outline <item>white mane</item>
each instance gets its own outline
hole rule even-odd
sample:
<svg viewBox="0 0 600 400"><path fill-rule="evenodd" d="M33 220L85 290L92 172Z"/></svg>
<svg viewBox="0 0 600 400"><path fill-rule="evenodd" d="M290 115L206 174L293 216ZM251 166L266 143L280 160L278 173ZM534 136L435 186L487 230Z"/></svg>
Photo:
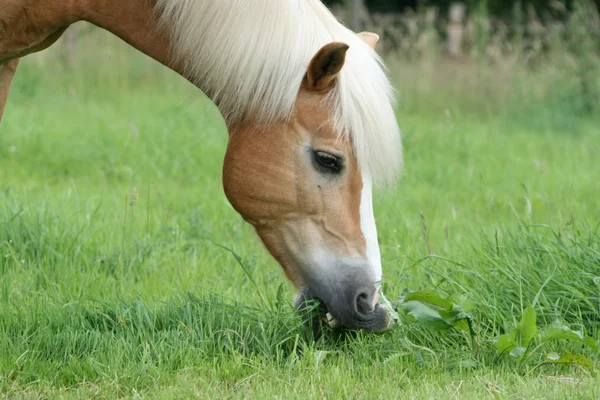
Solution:
<svg viewBox="0 0 600 400"><path fill-rule="evenodd" d="M351 31L341 25L319 0L157 0L157 9L161 15L161 21L172 37L174 56L184 62L186 74L216 102L227 122L236 122L249 110L258 111L261 122L274 122L288 118L294 106L298 91L310 60L323 45L335 41L344 42L350 46L338 83L331 96L334 122L341 132L352 137L357 158L362 169L366 169L376 181L390 181L402 165L402 150L399 130L394 113L394 92L382 68L380 59L375 52Z"/></svg>

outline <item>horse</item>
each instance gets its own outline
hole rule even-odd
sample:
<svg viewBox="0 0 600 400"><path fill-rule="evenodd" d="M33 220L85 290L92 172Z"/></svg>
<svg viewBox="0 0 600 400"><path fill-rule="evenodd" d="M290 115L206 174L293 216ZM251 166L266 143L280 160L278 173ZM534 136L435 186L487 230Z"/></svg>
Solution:
<svg viewBox="0 0 600 400"><path fill-rule="evenodd" d="M226 123L229 137L222 173L223 188L227 199L244 220L253 225L266 248L282 267L285 274L297 289L296 308L315 298L326 308L330 319L347 329L380 332L390 329L394 322L394 311L381 293L382 267L372 200L374 186L394 182L402 165L402 147L399 128L394 112L395 94L382 61L375 51L378 35L369 32L355 33L347 28L318 0L36 0L3 0L0 10L0 120L20 58L51 46L74 22L87 21L116 35L135 48L175 71L198 87L216 104Z"/></svg>

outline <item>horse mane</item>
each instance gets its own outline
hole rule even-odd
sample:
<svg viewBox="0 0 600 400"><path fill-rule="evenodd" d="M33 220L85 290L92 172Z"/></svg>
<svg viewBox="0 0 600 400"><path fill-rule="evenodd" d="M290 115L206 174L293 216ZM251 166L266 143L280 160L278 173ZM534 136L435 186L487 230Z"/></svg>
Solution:
<svg viewBox="0 0 600 400"><path fill-rule="evenodd" d="M259 122L270 123L288 119L294 107L298 91L310 60L321 47L333 41L345 42L350 48L336 86L329 97L334 125L345 137L351 137L359 164L377 182L391 182L402 165L402 149L399 129L394 113L395 93L384 71L381 60L375 52L351 31L343 26L319 0L157 0L156 9L159 13L161 26L165 28L171 37L173 56L183 63L186 76L205 91L219 106L221 112L228 123L235 123L245 115L256 114Z"/></svg>

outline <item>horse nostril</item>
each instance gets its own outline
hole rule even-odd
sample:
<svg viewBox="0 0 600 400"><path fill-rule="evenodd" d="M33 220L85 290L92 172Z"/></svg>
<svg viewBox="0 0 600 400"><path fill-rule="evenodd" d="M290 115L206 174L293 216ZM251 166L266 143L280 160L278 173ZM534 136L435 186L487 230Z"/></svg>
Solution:
<svg viewBox="0 0 600 400"><path fill-rule="evenodd" d="M356 309L358 313L368 313L373 312L374 308L371 294L365 291L360 291L356 298Z"/></svg>

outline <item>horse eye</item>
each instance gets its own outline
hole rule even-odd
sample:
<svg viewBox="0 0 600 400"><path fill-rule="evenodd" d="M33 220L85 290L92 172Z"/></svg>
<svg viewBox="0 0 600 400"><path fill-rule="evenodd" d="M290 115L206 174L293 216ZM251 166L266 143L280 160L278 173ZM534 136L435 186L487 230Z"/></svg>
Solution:
<svg viewBox="0 0 600 400"><path fill-rule="evenodd" d="M340 173L343 167L343 162L342 158L323 151L315 151L314 154L315 160L318 166L326 172L333 173Z"/></svg>

